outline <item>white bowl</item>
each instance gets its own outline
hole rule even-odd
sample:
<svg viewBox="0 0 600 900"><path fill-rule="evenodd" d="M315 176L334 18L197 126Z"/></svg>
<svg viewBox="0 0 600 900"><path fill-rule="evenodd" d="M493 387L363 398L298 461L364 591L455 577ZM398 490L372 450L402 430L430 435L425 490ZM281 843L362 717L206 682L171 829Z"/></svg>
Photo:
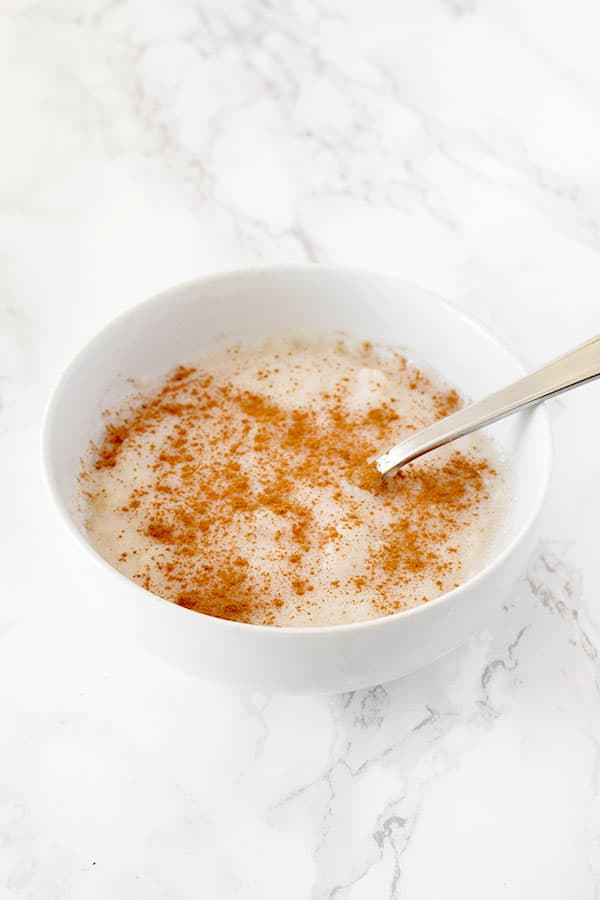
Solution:
<svg viewBox="0 0 600 900"><path fill-rule="evenodd" d="M542 506L551 467L551 443L547 417L542 408L522 413L489 429L510 462L513 502L508 532L494 559L475 577L438 599L411 610L363 623L325 627L283 628L243 624L199 614L152 595L112 568L91 546L77 516L77 474L90 440L101 434L101 412L132 390L126 379L157 375L181 363L194 360L201 350L224 340L250 342L281 333L339 330L362 339L406 347L419 359L432 365L467 396L476 399L519 377L524 372L514 356L484 329L437 297L397 279L377 274L314 266L289 266L230 273L185 284L154 297L117 318L79 353L62 377L50 401L44 425L43 457L51 498L70 536L68 563L80 580L82 593L96 595L102 615L121 630L127 627L138 641L186 672L244 687L294 693L346 691L396 678L427 664L458 645L487 620L493 607L500 604L523 566L533 542L533 526Z"/></svg>

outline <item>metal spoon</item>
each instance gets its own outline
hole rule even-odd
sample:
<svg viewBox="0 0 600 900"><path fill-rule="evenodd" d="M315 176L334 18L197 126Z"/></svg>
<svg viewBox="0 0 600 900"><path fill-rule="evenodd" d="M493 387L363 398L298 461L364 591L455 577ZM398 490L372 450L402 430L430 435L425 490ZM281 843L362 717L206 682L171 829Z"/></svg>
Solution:
<svg viewBox="0 0 600 900"><path fill-rule="evenodd" d="M527 407L538 403L558 394L600 377L600 334L588 342L501 390L438 421L401 442L371 460L383 476L393 475L399 468L426 453Z"/></svg>

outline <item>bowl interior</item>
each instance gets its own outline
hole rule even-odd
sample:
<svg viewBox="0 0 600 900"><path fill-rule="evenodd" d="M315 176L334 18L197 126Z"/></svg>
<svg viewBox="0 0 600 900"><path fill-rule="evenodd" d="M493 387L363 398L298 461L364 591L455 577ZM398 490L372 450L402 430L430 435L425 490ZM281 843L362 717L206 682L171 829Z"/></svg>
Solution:
<svg viewBox="0 0 600 900"><path fill-rule="evenodd" d="M77 526L77 480L82 456L86 453L90 440L99 438L102 428L102 412L133 390L127 379L159 375L177 365L194 360L201 351L217 343L252 342L274 335L296 332L342 331L357 338L404 347L412 358L429 364L467 396L475 400L521 376L523 370L515 358L481 327L433 295L388 276L316 267L288 267L235 273L177 287L139 305L115 320L80 352L64 374L49 405L44 433L44 457L50 488L63 513ZM503 538L504 547L525 529L543 499L550 466L550 441L545 413L540 408L514 416L488 429L509 461L513 499L510 521Z"/></svg>

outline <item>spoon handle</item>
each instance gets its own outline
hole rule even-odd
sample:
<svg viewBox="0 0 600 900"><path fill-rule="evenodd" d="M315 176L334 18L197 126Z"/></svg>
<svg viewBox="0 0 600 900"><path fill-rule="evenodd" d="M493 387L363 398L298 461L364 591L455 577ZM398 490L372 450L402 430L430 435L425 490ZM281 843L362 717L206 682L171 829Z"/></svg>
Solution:
<svg viewBox="0 0 600 900"><path fill-rule="evenodd" d="M377 470L383 475L392 475L405 464L428 452L525 408L558 394L600 377L600 334L588 342L501 390L450 415L411 436L374 459Z"/></svg>

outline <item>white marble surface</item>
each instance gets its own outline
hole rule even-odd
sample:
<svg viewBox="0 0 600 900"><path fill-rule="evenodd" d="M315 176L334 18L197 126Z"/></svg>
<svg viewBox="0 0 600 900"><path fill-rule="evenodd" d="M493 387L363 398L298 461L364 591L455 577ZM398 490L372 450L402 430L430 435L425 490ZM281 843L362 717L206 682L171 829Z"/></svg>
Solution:
<svg viewBox="0 0 600 900"><path fill-rule="evenodd" d="M50 548L38 460L39 419L50 386L74 350L114 314L152 292L199 274L260 262L317 260L389 270L443 294L488 325L532 365L600 330L600 73L597 50L600 14L596 0L428 0L420 3L263 0L159 3L140 0L9 0L0 6L0 522L2 577L0 600L0 898L62 900L230 898L248 900L419 898L596 898L600 896L600 426L600 386L592 385L551 404L557 447L556 473L536 552L497 620L453 655L401 682L346 696L298 699L245 695L183 678L107 633L88 633L76 601L86 585L72 585Z"/></svg>

